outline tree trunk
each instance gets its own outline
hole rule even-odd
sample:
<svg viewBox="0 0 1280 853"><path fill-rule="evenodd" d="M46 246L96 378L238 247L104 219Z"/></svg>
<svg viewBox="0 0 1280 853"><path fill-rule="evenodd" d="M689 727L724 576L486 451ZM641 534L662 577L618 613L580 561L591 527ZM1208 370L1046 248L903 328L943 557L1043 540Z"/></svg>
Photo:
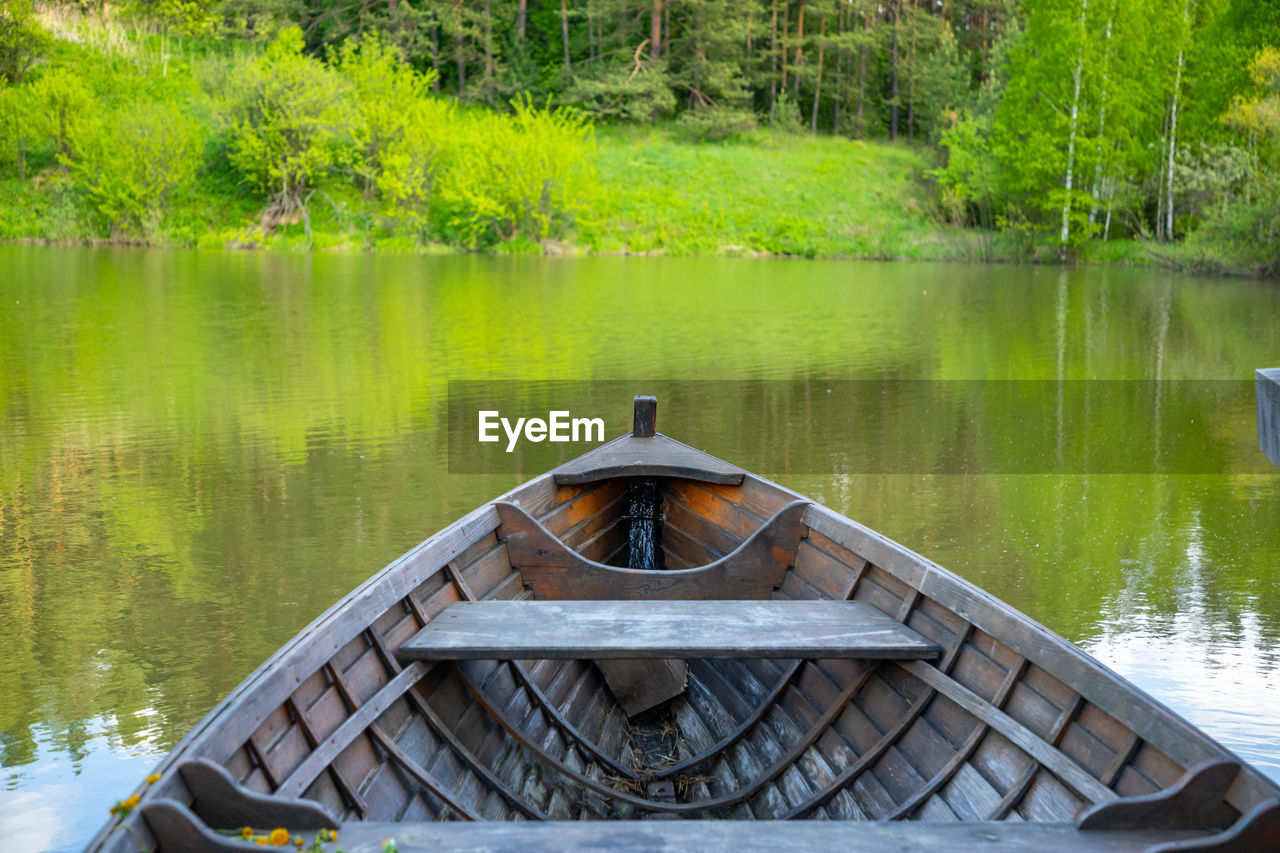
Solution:
<svg viewBox="0 0 1280 853"><path fill-rule="evenodd" d="M588 62L594 62L597 57L596 33L594 17L592 13L592 3L588 1L586 4L586 15L588 42Z"/></svg>
<svg viewBox="0 0 1280 853"><path fill-rule="evenodd" d="M650 24L650 59L655 61L658 57L662 42L662 17L663 5L662 0L653 0Z"/></svg>
<svg viewBox="0 0 1280 853"><path fill-rule="evenodd" d="M771 126L775 120L776 108L778 59L778 0L772 0L772 16L770 50L770 72L769 119Z"/></svg>
<svg viewBox="0 0 1280 853"><path fill-rule="evenodd" d="M823 15L820 21L820 33L818 43L818 53L814 97L811 114L811 132L816 134L817 124L823 69L825 26L827 16Z"/></svg>
<svg viewBox="0 0 1280 853"><path fill-rule="evenodd" d="M494 79L495 75L493 45L493 37L491 7L491 0L484 0L484 43L483 47L484 53L484 89L486 102L492 105L494 101Z"/></svg>
<svg viewBox="0 0 1280 853"><path fill-rule="evenodd" d="M1169 146L1167 175L1165 239L1172 241L1174 237L1174 210L1173 181L1176 146L1177 116L1180 91L1181 74L1184 62L1184 50L1180 48L1178 54L1170 120ZM1189 26L1189 0L1184 0L1184 26Z"/></svg>
<svg viewBox="0 0 1280 853"><path fill-rule="evenodd" d="M1101 87L1099 104L1099 121L1098 136L1100 142L1105 142L1106 107L1110 52L1110 45L1114 15L1116 6L1116 0L1112 0L1106 25L1105 36L1104 61L1101 78ZM1091 204L1088 219L1090 226L1094 225L1099 203L1102 183L1102 158L1100 155L1095 162L1093 185L1090 192Z"/></svg>
<svg viewBox="0 0 1280 853"><path fill-rule="evenodd" d="M1074 91L1070 122L1068 154L1065 181L1066 194L1063 203L1060 240L1064 253L1069 236L1069 216L1071 204L1071 194L1073 187L1073 176L1082 74L1083 56L1086 31L1087 0L1082 0L1082 8L1080 18L1080 43L1073 76L1074 82Z"/></svg>
<svg viewBox="0 0 1280 853"><path fill-rule="evenodd" d="M1159 243L1164 241L1164 217L1165 195L1165 171L1166 163L1163 153L1168 143L1168 127L1169 111L1166 109L1166 115L1162 125L1162 133L1160 141L1161 158L1159 164L1159 175L1157 183L1157 210L1155 224L1156 239Z"/></svg>
<svg viewBox="0 0 1280 853"><path fill-rule="evenodd" d="M439 39L439 29L435 13L431 12L431 24L429 30L432 68L436 75L432 82L432 92L439 92L440 84Z"/></svg>
<svg viewBox="0 0 1280 853"><path fill-rule="evenodd" d="M456 40L455 53L458 81L458 97L462 98L465 92L466 84L465 38L460 33Z"/></svg>
<svg viewBox="0 0 1280 853"><path fill-rule="evenodd" d="M845 50L841 39L845 31L845 9L843 4L839 7L837 22L837 43L841 45L837 49L837 62L835 74L836 84L836 90L833 98L832 121L832 134L836 136L839 132L839 115L841 104L845 89L844 68Z"/></svg>
<svg viewBox="0 0 1280 853"><path fill-rule="evenodd" d="M527 13L527 0L518 0L517 27L517 34L519 39L523 41L526 37Z"/></svg>
<svg viewBox="0 0 1280 853"><path fill-rule="evenodd" d="M899 121L899 86L898 63L899 27L900 15L899 0L895 0L890 6L893 13L893 37L890 55L891 77L890 122L890 141L896 141L898 137Z"/></svg>
<svg viewBox="0 0 1280 853"><path fill-rule="evenodd" d="M800 67L803 62L803 49L805 6L803 0L800 0L799 7L796 38L797 44L795 53L793 83L794 88L793 97L798 111L800 96Z"/></svg>
<svg viewBox="0 0 1280 853"><path fill-rule="evenodd" d="M563 61L565 69L571 69L571 64L569 42L569 34L567 16L567 0L561 0L560 7L561 28L563 51Z"/></svg>
<svg viewBox="0 0 1280 853"><path fill-rule="evenodd" d="M909 51L908 76L908 138L914 140L915 130L915 119L914 108L916 96L916 69L917 35L918 22L916 18L917 0L912 0L912 12L910 16L911 30L911 39Z"/></svg>
<svg viewBox="0 0 1280 853"><path fill-rule="evenodd" d="M787 87L787 51L785 46L788 30L788 8L785 1L782 7L782 19L781 42L780 54L781 60L781 79L780 86L781 90L784 95Z"/></svg>
<svg viewBox="0 0 1280 853"><path fill-rule="evenodd" d="M856 130L856 136L861 137L865 135L864 116L864 108L866 97L867 69L870 35L872 31L874 18L864 10L864 36L860 51L859 65L857 80L858 93L857 97L855 122Z"/></svg>

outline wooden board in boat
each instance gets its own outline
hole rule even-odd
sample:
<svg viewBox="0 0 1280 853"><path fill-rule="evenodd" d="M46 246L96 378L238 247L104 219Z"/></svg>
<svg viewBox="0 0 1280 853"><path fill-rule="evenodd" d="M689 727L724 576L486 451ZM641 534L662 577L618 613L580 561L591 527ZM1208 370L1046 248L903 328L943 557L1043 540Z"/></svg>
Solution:
<svg viewBox="0 0 1280 853"><path fill-rule="evenodd" d="M401 646L397 655L403 660L523 659L784 658L920 659L938 656L939 646L869 605L854 601L692 601L491 601L454 603Z"/></svg>

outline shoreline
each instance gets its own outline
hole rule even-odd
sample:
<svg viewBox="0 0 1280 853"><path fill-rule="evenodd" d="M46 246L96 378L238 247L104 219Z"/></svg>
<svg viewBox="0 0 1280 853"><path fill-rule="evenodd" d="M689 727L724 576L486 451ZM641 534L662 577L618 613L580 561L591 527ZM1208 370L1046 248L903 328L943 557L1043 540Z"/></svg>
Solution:
<svg viewBox="0 0 1280 853"><path fill-rule="evenodd" d="M649 258L722 258L761 260L806 260L890 263L944 263L1075 268L1108 267L1123 269L1157 269L1212 278L1266 279L1246 271L1224 272L1192 271L1163 264L1143 244L1136 244L1117 259L1081 258L1064 259L1053 255L1025 258L1006 256L973 257L960 254L917 255L855 254L817 254L779 253L733 246L727 251L695 252L672 252L661 249L630 251L626 249L594 250L584 246L554 242L539 244L542 251L503 251L502 247L469 248L441 243L432 243L407 247L399 246L355 245L350 241L337 241L331 245L307 248L279 243L228 243L224 245L211 245L194 242L149 241L136 238L78 238L10 237L0 239L0 245L83 248L262 253L294 255L318 254L329 255L379 254L383 255L525 257L569 258L610 257Z"/></svg>

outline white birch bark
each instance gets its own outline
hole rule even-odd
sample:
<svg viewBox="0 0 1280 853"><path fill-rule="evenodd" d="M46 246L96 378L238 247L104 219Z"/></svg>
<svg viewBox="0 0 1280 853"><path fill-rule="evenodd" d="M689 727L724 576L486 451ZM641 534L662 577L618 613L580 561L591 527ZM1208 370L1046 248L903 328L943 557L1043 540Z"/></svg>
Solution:
<svg viewBox="0 0 1280 853"><path fill-rule="evenodd" d="M1104 63L1102 72L1099 114L1099 125L1098 134L1100 142L1105 140L1106 108L1110 53L1110 45L1116 1L1112 0L1105 30L1105 40ZM1091 204L1088 221L1091 226L1094 224L1098 208L1098 199L1102 184L1102 159L1100 155L1095 163L1094 176L1091 192Z"/></svg>
<svg viewBox="0 0 1280 853"><path fill-rule="evenodd" d="M1171 112L1168 157L1165 217L1166 215L1165 236L1167 240L1173 240L1174 208L1173 185L1174 163L1176 148L1176 133L1178 105L1180 90L1180 82L1184 61L1184 51L1180 46L1178 54ZM1184 0L1184 27L1188 25L1190 6L1189 0ZM1184 33L1184 38L1190 34Z"/></svg>
<svg viewBox="0 0 1280 853"><path fill-rule="evenodd" d="M1070 197L1073 186L1075 152L1082 76L1083 55L1086 36L1086 20L1088 0L1083 0L1080 18L1080 43L1074 73L1074 92L1071 112L1067 166L1065 180L1066 195L1064 199L1060 240L1064 247L1069 239L1069 215L1071 203Z"/></svg>

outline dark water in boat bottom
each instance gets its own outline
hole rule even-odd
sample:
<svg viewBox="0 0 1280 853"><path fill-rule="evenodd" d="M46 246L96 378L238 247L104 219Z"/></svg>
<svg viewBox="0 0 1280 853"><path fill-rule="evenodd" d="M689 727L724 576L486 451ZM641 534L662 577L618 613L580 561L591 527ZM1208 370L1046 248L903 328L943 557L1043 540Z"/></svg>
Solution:
<svg viewBox="0 0 1280 853"><path fill-rule="evenodd" d="M1029 414L1011 397L966 402L965 416L911 422L909 398L882 395L872 430L857 411L835 420L816 400L828 381L1171 379L1247 384L1253 368L1280 363L1280 294L1268 286L1122 271L704 260L291 257L210 253L54 250L0 246L0 570L0 829L6 850L77 849L174 742L275 648L374 570L423 537L540 469L534 456L492 475L449 473L448 380L638 380L622 394L649 392L657 380L766 380L776 390L749 398L706 387L694 412L659 407L659 429L742 462L922 552L1076 642L1272 776L1280 779L1280 532L1280 477L1235 455L1252 440L1248 400L1209 413L1174 394L1081 419L1078 406ZM954 458L991 461L993 429L1025 422L1029 447L1044 455L1031 475L988 464L982 476L943 475ZM1161 449L1166 468L1139 459L1116 468L1062 467L1085 448L1111 448L1122 435L1125 447ZM862 460L908 459L913 465L869 472ZM614 387L591 408L627 410Z"/></svg>

